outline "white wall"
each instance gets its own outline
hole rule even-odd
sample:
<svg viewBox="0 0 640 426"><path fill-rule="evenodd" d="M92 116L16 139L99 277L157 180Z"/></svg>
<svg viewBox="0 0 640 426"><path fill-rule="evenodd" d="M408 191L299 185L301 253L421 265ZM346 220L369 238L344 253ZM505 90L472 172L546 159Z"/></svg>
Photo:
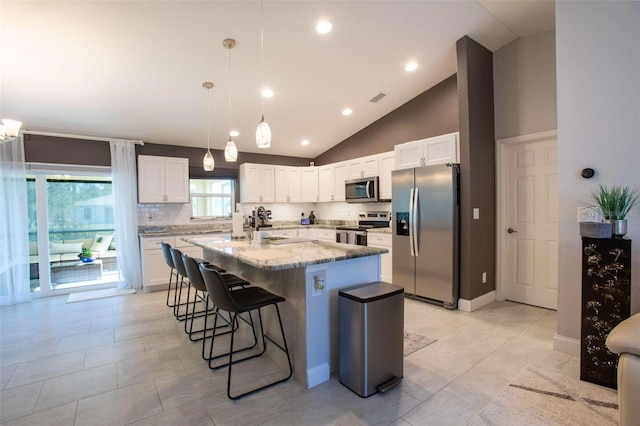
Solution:
<svg viewBox="0 0 640 426"><path fill-rule="evenodd" d="M556 112L556 77L555 32L552 31L518 39L495 52L493 57L494 83L495 137L501 139L557 129Z"/></svg>
<svg viewBox="0 0 640 426"><path fill-rule="evenodd" d="M557 332L560 338L580 339L581 288L581 243L576 217L576 208L587 203L587 194L598 184L624 184L640 190L640 3L611 1L585 2L559 1L556 5L557 92L558 102L559 189L560 207L558 325ZM633 239L632 276L632 312L640 312L640 209L636 208L629 220L627 237ZM596 169L596 177L589 180L582 179L578 174L585 166Z"/></svg>

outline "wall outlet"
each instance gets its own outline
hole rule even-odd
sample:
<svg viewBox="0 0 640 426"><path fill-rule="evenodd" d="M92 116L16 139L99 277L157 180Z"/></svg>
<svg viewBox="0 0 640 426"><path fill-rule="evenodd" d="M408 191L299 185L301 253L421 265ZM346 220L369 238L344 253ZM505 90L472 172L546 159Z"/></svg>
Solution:
<svg viewBox="0 0 640 426"><path fill-rule="evenodd" d="M476 220L480 218L480 215L479 208L473 208L473 219Z"/></svg>
<svg viewBox="0 0 640 426"><path fill-rule="evenodd" d="M325 289L326 285L326 275L324 271L320 271L315 273L313 279L312 296L320 296Z"/></svg>
<svg viewBox="0 0 640 426"><path fill-rule="evenodd" d="M593 207L577 207L577 222L601 222L602 218L599 212Z"/></svg>
<svg viewBox="0 0 640 426"><path fill-rule="evenodd" d="M486 272L483 272L482 275L482 283L486 283L487 281L487 276Z"/></svg>

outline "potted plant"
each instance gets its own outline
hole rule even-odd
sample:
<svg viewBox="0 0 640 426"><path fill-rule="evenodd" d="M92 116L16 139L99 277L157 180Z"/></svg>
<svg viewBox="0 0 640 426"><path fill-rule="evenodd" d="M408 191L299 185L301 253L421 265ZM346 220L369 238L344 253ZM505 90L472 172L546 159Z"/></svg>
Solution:
<svg viewBox="0 0 640 426"><path fill-rule="evenodd" d="M626 234L627 230L627 224L626 217L630 210L640 202L640 193L625 186L615 185L611 186L599 185L599 187L591 192L590 197L595 204L595 206L604 219L612 224L613 230L612 232L614 236L622 236Z"/></svg>
<svg viewBox="0 0 640 426"><path fill-rule="evenodd" d="M80 254L78 254L78 257L81 261L86 263L94 261L94 259L92 255L92 253L89 248L82 248L82 250Z"/></svg>

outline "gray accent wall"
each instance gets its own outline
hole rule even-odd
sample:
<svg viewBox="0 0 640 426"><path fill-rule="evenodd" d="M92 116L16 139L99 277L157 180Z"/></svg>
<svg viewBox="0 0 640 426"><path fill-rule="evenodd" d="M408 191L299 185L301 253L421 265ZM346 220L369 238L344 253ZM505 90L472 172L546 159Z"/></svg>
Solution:
<svg viewBox="0 0 640 426"><path fill-rule="evenodd" d="M493 54L495 110L495 131L497 140L557 129L556 65L555 30L545 33L519 38L497 51Z"/></svg>
<svg viewBox="0 0 640 426"><path fill-rule="evenodd" d="M460 239L461 255L460 264L460 298L468 300L472 300L495 289L495 223L496 219L495 208L496 197L495 176L495 149L493 87L493 57L492 52L466 36L456 42L458 72L457 77L460 132ZM480 219L473 219L473 208L480 208ZM487 283L482 283L482 272L487 273Z"/></svg>
<svg viewBox="0 0 640 426"><path fill-rule="evenodd" d="M395 110L369 125L314 159L317 166L394 150L395 145L407 142L458 131L458 101L456 76L453 75L404 104ZM375 108L374 103L370 107Z"/></svg>

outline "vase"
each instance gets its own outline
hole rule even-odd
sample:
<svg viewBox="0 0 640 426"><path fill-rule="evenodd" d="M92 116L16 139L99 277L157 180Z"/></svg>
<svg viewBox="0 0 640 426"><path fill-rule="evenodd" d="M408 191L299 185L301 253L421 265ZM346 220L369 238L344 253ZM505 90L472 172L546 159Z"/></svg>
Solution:
<svg viewBox="0 0 640 426"><path fill-rule="evenodd" d="M627 220L625 219L621 219L619 220L610 220L610 221L612 225L613 229L612 233L614 237L621 237L627 234Z"/></svg>

